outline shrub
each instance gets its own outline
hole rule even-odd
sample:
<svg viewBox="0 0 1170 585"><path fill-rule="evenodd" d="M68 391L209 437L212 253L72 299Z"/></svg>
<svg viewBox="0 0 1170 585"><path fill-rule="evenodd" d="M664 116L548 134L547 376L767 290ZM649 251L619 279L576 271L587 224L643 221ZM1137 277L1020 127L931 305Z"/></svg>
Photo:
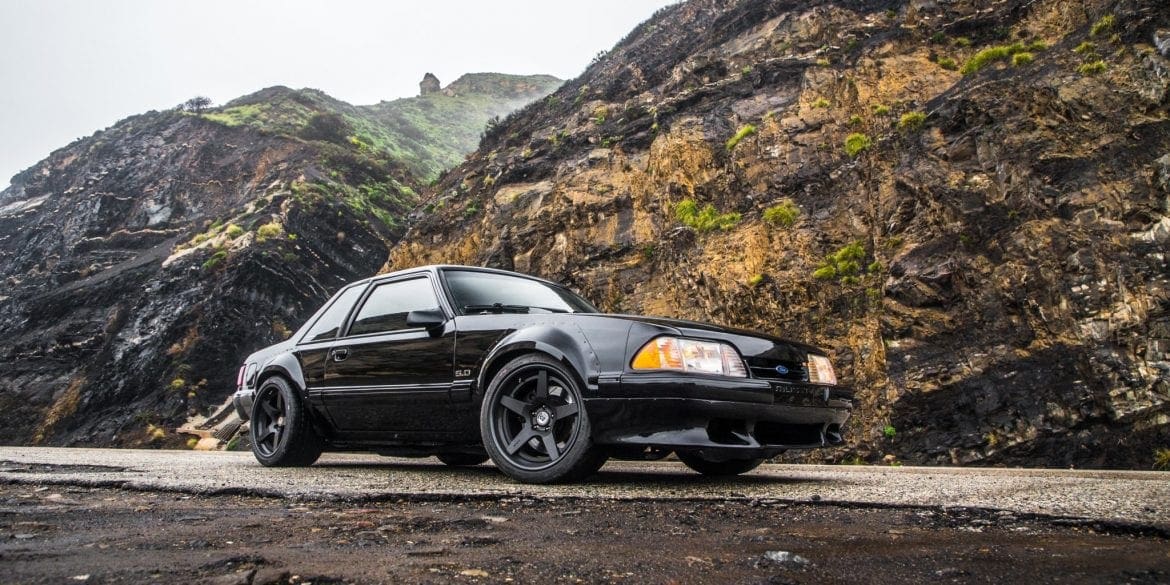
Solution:
<svg viewBox="0 0 1170 585"><path fill-rule="evenodd" d="M313 115L299 133L300 137L309 140L318 140L341 144L348 142L348 136L353 133L351 126L344 116L336 113L322 112Z"/></svg>
<svg viewBox="0 0 1170 585"><path fill-rule="evenodd" d="M172 391L178 391L183 389L186 385L186 381L180 377L176 377L169 383L168 388Z"/></svg>
<svg viewBox="0 0 1170 585"><path fill-rule="evenodd" d="M1077 70L1080 74L1090 76L1100 74L1106 70L1106 64L1100 60L1096 60L1080 65Z"/></svg>
<svg viewBox="0 0 1170 585"><path fill-rule="evenodd" d="M916 132L922 129L925 124L926 114L922 112L909 112L902 115L898 124L898 129L907 132Z"/></svg>
<svg viewBox="0 0 1170 585"><path fill-rule="evenodd" d="M1042 40L1038 39L1033 41L1026 46L1026 51L1031 52L1037 52L1046 50L1048 47L1047 43Z"/></svg>
<svg viewBox="0 0 1170 585"><path fill-rule="evenodd" d="M757 130L756 126L749 124L740 128L732 137L728 139L725 145L728 151L732 151L743 138L756 134Z"/></svg>
<svg viewBox="0 0 1170 585"><path fill-rule="evenodd" d="M874 115L879 116L884 116L889 115L891 109L887 106L882 104L876 104L871 107Z"/></svg>
<svg viewBox="0 0 1170 585"><path fill-rule="evenodd" d="M886 425L882 431L883 436L887 438L894 438L896 435L896 428L890 425Z"/></svg>
<svg viewBox="0 0 1170 585"><path fill-rule="evenodd" d="M872 146L872 141L867 135L860 133L853 133L848 135L844 142L844 148L846 153L851 157L855 157Z"/></svg>
<svg viewBox="0 0 1170 585"><path fill-rule="evenodd" d="M1170 448L1161 448L1154 451L1154 463L1153 467L1158 470L1166 471L1170 471Z"/></svg>
<svg viewBox="0 0 1170 585"><path fill-rule="evenodd" d="M970 39L966 37L958 37L954 39L954 44L959 47L968 47L973 43Z"/></svg>
<svg viewBox="0 0 1170 585"><path fill-rule="evenodd" d="M820 280L829 280L835 278L837 274L835 269L831 266L822 266L813 271L813 278Z"/></svg>
<svg viewBox="0 0 1170 585"><path fill-rule="evenodd" d="M882 267L881 262L876 260L867 266L867 272L873 274L881 271Z"/></svg>
<svg viewBox="0 0 1170 585"><path fill-rule="evenodd" d="M764 221L772 225L786 228L794 225L800 214L799 208L792 200L786 199L776 205L766 208L763 214Z"/></svg>
<svg viewBox="0 0 1170 585"><path fill-rule="evenodd" d="M850 125L859 125L864 121L860 115L854 114L849 118L848 123Z"/></svg>
<svg viewBox="0 0 1170 585"><path fill-rule="evenodd" d="M761 274L756 274L750 277L748 281L748 285L754 288L761 284L764 280L764 276Z"/></svg>
<svg viewBox="0 0 1170 585"><path fill-rule="evenodd" d="M608 108L605 106L599 106L593 111L593 115L591 119L593 123L599 125L604 124L608 116Z"/></svg>
<svg viewBox="0 0 1170 585"><path fill-rule="evenodd" d="M278 237L282 231L282 226L278 221L274 221L260 226L257 230L257 241L262 242L268 239Z"/></svg>
<svg viewBox="0 0 1170 585"><path fill-rule="evenodd" d="M682 223L700 232L705 232L715 230L727 230L739 223L742 218L741 214L732 212L723 214L720 213L709 203L700 210L694 200L685 199L675 206L675 217Z"/></svg>
<svg viewBox="0 0 1170 585"><path fill-rule="evenodd" d="M1094 23L1090 29L1089 36L1095 37L1109 31L1115 25L1115 19L1114 15L1110 14L1104 16Z"/></svg>
<svg viewBox="0 0 1170 585"><path fill-rule="evenodd" d="M947 37L945 33L941 31L937 31L931 36L930 41L934 44L945 44L947 40Z"/></svg>
<svg viewBox="0 0 1170 585"><path fill-rule="evenodd" d="M229 224L225 231L226 236L231 239L235 239L242 235L246 231L241 227L234 224Z"/></svg>
<svg viewBox="0 0 1170 585"><path fill-rule="evenodd" d="M818 108L825 108L830 107L831 103L827 98L819 97L811 103L811 107L815 109Z"/></svg>
<svg viewBox="0 0 1170 585"><path fill-rule="evenodd" d="M948 57L943 57L938 59L937 64L944 69L954 71L958 69L958 65L956 61L952 58Z"/></svg>
<svg viewBox="0 0 1170 585"><path fill-rule="evenodd" d="M1094 53L1096 49L1096 44L1092 42L1088 41L1084 41L1077 46L1073 50L1075 53L1085 55Z"/></svg>
<svg viewBox="0 0 1170 585"><path fill-rule="evenodd" d="M1012 62L1013 66L1022 66L1030 64L1034 61L1034 57L1032 53L1028 52L1022 52L1012 55Z"/></svg>

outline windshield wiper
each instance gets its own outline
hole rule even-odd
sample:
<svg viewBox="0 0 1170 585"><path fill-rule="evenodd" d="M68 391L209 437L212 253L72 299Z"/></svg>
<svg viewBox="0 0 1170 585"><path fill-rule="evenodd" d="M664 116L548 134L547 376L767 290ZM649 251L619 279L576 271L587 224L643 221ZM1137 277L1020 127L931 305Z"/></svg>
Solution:
<svg viewBox="0 0 1170 585"><path fill-rule="evenodd" d="M462 310L466 313L470 312L475 313L489 312L496 313L529 313L531 309L536 309L553 313L566 313L570 311L562 309L535 306L513 305L497 303L491 305L481 304L465 305Z"/></svg>
<svg viewBox="0 0 1170 585"><path fill-rule="evenodd" d="M507 305L499 303L495 303L490 305L480 304L465 305L463 308L464 313L471 312L487 312L502 313L506 312L525 313L529 312L529 307L520 305Z"/></svg>

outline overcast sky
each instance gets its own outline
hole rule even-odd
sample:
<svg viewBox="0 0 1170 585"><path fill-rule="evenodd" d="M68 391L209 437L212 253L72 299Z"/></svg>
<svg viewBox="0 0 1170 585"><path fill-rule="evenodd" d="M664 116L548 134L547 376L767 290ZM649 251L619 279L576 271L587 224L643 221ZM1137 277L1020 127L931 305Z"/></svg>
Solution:
<svg viewBox="0 0 1170 585"><path fill-rule="evenodd" d="M135 113L171 107L195 95L207 95L217 104L271 85L317 88L350 103L365 104L417 94L423 73L434 72L444 85L466 72L544 73L567 79L578 75L598 51L609 49L637 24L673 0L591 0L580 2L537 0L311 1L303 0L204 0L193 2L150 0L0 0L0 189L7 187L10 176L44 158L53 150Z"/></svg>

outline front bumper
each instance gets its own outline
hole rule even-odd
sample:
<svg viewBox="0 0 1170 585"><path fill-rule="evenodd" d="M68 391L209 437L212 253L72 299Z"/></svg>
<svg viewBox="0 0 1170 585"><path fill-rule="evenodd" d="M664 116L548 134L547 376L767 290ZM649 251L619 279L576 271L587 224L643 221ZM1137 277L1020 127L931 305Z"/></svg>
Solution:
<svg viewBox="0 0 1170 585"><path fill-rule="evenodd" d="M625 375L616 385L602 385L598 396L584 399L593 430L594 441L598 444L666 448L701 452L712 457L768 457L790 449L818 448L840 444L844 441L842 429L852 410L852 392L842 387L753 379L734 379L699 377L681 374Z"/></svg>

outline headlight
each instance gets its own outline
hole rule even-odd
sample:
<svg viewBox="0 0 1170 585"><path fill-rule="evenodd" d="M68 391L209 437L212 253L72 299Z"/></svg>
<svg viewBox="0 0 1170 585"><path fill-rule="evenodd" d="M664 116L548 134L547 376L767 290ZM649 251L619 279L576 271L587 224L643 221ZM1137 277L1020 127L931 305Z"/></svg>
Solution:
<svg viewBox="0 0 1170 585"><path fill-rule="evenodd" d="M833 385L837 385L837 379L830 360L824 356L809 354L808 356L807 367L809 375L809 381L813 383Z"/></svg>
<svg viewBox="0 0 1170 585"><path fill-rule="evenodd" d="M742 359L734 348L729 344L670 337L659 337L650 341L639 350L633 359L632 368L636 370L670 370L697 373L703 373L737 377L747 377L747 371Z"/></svg>

